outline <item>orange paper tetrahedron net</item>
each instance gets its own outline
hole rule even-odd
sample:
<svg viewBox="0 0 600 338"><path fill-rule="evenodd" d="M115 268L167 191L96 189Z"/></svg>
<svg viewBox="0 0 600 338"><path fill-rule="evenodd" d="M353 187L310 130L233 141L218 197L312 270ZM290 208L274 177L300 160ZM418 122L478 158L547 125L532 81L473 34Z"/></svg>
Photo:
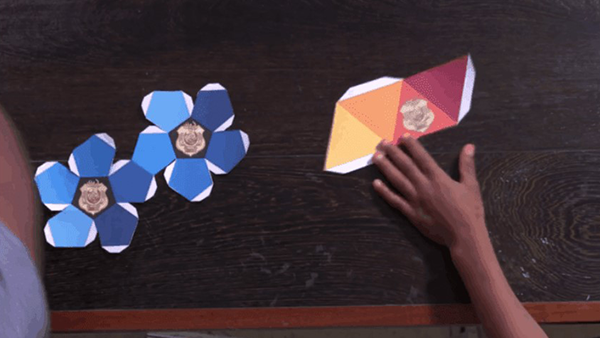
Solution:
<svg viewBox="0 0 600 338"><path fill-rule="evenodd" d="M339 173L347 173L369 165L376 146L383 139L395 142L402 136L408 134L416 138L456 125L469 111L474 83L475 71L470 55L466 55L455 60L404 79L388 77L383 77L348 89L336 104L332 128L327 151L324 170Z"/></svg>

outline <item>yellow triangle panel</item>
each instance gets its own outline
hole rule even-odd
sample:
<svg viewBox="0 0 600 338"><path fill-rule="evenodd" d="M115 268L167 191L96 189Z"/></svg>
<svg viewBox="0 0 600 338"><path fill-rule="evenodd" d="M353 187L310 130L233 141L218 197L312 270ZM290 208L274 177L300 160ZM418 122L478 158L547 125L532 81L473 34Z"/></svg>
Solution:
<svg viewBox="0 0 600 338"><path fill-rule="evenodd" d="M396 83L385 86L377 89L339 102L339 104L380 137L389 141L393 141L396 121L399 107L400 95L403 80Z"/></svg>
<svg viewBox="0 0 600 338"><path fill-rule="evenodd" d="M343 107L339 104L336 104L335 114L326 157L325 170L340 173L346 173L363 167L370 164L372 154L374 154L376 146L383 139L362 123Z"/></svg>

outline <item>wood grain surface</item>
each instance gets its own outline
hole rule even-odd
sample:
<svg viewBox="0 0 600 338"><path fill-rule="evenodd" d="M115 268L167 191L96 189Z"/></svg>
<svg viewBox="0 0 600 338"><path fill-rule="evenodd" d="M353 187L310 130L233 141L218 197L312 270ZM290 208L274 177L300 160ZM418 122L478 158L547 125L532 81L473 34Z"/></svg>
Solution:
<svg viewBox="0 0 600 338"><path fill-rule="evenodd" d="M385 75L405 77L471 52L477 72L471 112L458 127L425 137L422 141L444 168L455 175L457 153L464 143L474 142L490 234L505 273L520 299L527 302L592 301L600 299L600 152L599 141L600 37L600 5L557 1L262 1L59 1L25 0L0 2L0 99L26 139L34 167L48 160L67 160L71 150L94 133L107 132L117 141L117 158L130 158L139 132L148 125L140 108L141 98L152 90L184 90L192 95L208 82L220 82L229 90L236 114L233 128L246 130L252 141L248 155L230 175L216 177L212 196L199 204L191 204L168 189L160 173L157 196L138 207L140 222L131 247L118 256L106 253L96 243L79 250L57 250L47 245L45 281L52 310L342 306L465 303L469 300L447 252L422 237L406 220L374 195L369 182L380 174L372 167L344 176L322 172L335 102L348 87Z"/></svg>

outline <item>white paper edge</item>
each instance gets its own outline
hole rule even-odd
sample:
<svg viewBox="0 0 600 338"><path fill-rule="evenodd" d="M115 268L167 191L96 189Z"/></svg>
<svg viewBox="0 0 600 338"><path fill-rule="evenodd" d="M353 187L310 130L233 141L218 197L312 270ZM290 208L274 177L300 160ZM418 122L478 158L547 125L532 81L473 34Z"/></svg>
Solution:
<svg viewBox="0 0 600 338"><path fill-rule="evenodd" d="M348 89L344 94L338 101L340 101L348 99L380 88L386 86L396 83L402 80L402 78L382 77L377 79L354 86Z"/></svg>
<svg viewBox="0 0 600 338"><path fill-rule="evenodd" d="M132 204L128 203L118 203L119 207L120 206L134 216L139 219L139 217L136 209Z"/></svg>
<svg viewBox="0 0 600 338"><path fill-rule="evenodd" d="M112 165L109 172L109 176L111 175L120 169L128 163L131 161L129 160L119 160Z"/></svg>
<svg viewBox="0 0 600 338"><path fill-rule="evenodd" d="M244 145L245 151L246 154L249 148L250 142L248 134L242 131L240 131L240 135L242 139Z"/></svg>
<svg viewBox="0 0 600 338"><path fill-rule="evenodd" d="M223 131L230 127L232 125L235 115L232 115L232 116L216 129L214 132L218 132Z"/></svg>
<svg viewBox="0 0 600 338"><path fill-rule="evenodd" d="M202 192L192 199L191 202L197 202L201 201L206 198L210 195L214 184L212 182L211 185Z"/></svg>
<svg viewBox="0 0 600 338"><path fill-rule="evenodd" d="M153 125L154 126L149 126L142 131L141 134L160 134L167 133L158 127Z"/></svg>
<svg viewBox="0 0 600 338"><path fill-rule="evenodd" d="M51 230L49 221L48 221L45 226L44 229L45 238L48 243L49 244L54 247L56 247L55 242L53 238Z"/></svg>
<svg viewBox="0 0 600 338"><path fill-rule="evenodd" d="M90 243L94 241L97 235L97 229L94 221L92 221L92 224L89 231L88 236L84 245L85 246L89 245Z"/></svg>
<svg viewBox="0 0 600 338"><path fill-rule="evenodd" d="M71 154L68 161L69 168L71 171L72 172L79 177L79 174L77 165L73 154L71 152Z"/></svg>
<svg viewBox="0 0 600 338"><path fill-rule="evenodd" d="M67 204L49 203L44 203L45 206L52 211L59 211L63 210L71 204Z"/></svg>
<svg viewBox="0 0 600 338"><path fill-rule="evenodd" d="M467 64L465 77L460 107L459 111L458 122L460 122L469 111L471 107L471 102L474 85L475 77L475 69L470 55L469 53Z"/></svg>
<svg viewBox="0 0 600 338"><path fill-rule="evenodd" d="M209 83L200 89L200 91L212 91L223 90L227 90L219 83Z"/></svg>
<svg viewBox="0 0 600 338"><path fill-rule="evenodd" d="M184 98L188 112L188 116L191 116L193 108L193 101L190 95L182 91L181 92Z"/></svg>
<svg viewBox="0 0 600 338"><path fill-rule="evenodd" d="M345 174L362 168L372 164L372 159L373 153L368 155L364 156L355 160L325 170L325 171L334 172L340 174Z"/></svg>
<svg viewBox="0 0 600 338"><path fill-rule="evenodd" d="M157 190L157 185L155 177L153 175L152 180L149 189L146 196L145 201L147 201L154 196Z"/></svg>
<svg viewBox="0 0 600 338"><path fill-rule="evenodd" d="M46 162L39 166L36 171L35 176L36 177L38 176L50 168L54 165L58 163L57 161L48 161L50 162Z"/></svg>
<svg viewBox="0 0 600 338"><path fill-rule="evenodd" d="M103 246L102 248L110 253L119 253L121 252L129 246L130 245L123 245L119 246Z"/></svg>
<svg viewBox="0 0 600 338"><path fill-rule="evenodd" d="M141 105L144 115L145 116L146 116L148 108L154 92L152 92L148 94L143 98Z"/></svg>
<svg viewBox="0 0 600 338"><path fill-rule="evenodd" d="M207 166L209 170L213 173L217 175L222 175L227 173L219 167L214 164L207 159L206 160Z"/></svg>
<svg viewBox="0 0 600 338"><path fill-rule="evenodd" d="M109 134L103 133L99 133L94 135L99 138L103 141L109 145L113 148L116 149L116 146L113 138L108 135Z"/></svg>
<svg viewBox="0 0 600 338"><path fill-rule="evenodd" d="M175 160L165 168L164 175L165 179L167 183L170 183L170 178L171 178L174 167L177 161L178 160Z"/></svg>

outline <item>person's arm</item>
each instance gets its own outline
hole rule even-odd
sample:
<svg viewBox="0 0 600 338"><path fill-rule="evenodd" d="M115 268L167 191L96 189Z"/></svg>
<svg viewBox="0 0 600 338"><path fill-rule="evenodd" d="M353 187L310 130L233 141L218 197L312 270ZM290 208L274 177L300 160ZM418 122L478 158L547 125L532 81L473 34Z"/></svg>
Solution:
<svg viewBox="0 0 600 338"><path fill-rule="evenodd" d="M466 145L460 154L459 165L461 177L459 182L452 179L441 169L421 144L412 137L401 139L400 147L384 142L379 145L373 161L383 173L396 191L389 188L385 183L378 179L373 182L374 188L384 200L400 211L425 235L438 243L448 247L454 262L466 286L477 314L488 336L494 338L518 338L523 337L532 338L547 337L543 330L524 308L511 289L496 258L485 224L484 210L475 170L473 145Z"/></svg>
<svg viewBox="0 0 600 338"><path fill-rule="evenodd" d="M33 176L28 161L28 157L17 131L2 107L0 105L0 220L28 249L32 258L39 268L41 268L42 252L41 232L38 221L39 216L33 182Z"/></svg>

